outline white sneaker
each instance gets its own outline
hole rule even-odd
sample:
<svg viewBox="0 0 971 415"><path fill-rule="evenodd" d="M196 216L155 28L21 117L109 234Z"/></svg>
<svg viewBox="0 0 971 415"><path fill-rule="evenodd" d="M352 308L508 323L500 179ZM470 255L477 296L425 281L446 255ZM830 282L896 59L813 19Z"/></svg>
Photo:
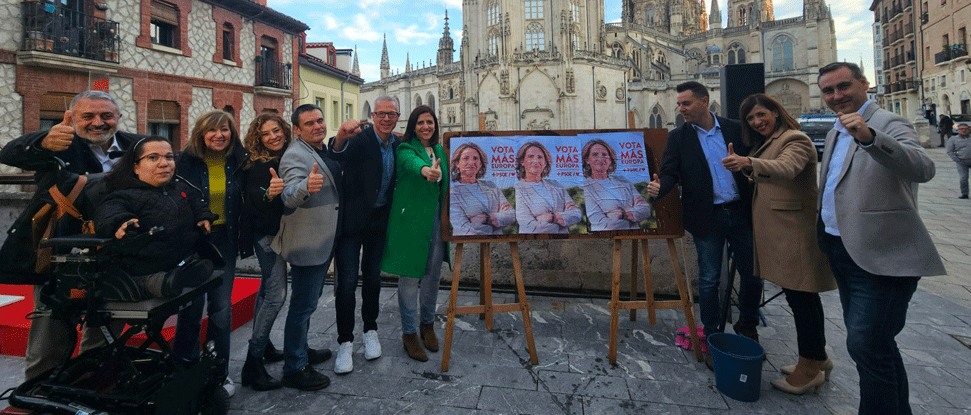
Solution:
<svg viewBox="0 0 971 415"><path fill-rule="evenodd" d="M233 397L236 389L233 380L227 376L227 377L223 383L222 386L226 391L227 392L229 397Z"/></svg>
<svg viewBox="0 0 971 415"><path fill-rule="evenodd" d="M353 369L353 358L352 360L353 343L349 341L348 342L340 343L335 361L334 370L336 374L345 374L350 373Z"/></svg>
<svg viewBox="0 0 971 415"><path fill-rule="evenodd" d="M364 339L365 352L365 356L366 360L373 360L379 358L381 355L381 348L376 330L366 331L363 335Z"/></svg>

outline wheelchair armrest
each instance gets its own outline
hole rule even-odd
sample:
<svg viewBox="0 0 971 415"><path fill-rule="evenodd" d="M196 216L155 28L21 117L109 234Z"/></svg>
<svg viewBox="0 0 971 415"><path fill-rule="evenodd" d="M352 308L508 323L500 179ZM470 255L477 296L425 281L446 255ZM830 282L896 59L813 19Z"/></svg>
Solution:
<svg viewBox="0 0 971 415"><path fill-rule="evenodd" d="M84 234L75 236L51 238L40 242L39 247L42 247L81 248L100 247L113 240L113 238L102 238L95 235L89 235Z"/></svg>

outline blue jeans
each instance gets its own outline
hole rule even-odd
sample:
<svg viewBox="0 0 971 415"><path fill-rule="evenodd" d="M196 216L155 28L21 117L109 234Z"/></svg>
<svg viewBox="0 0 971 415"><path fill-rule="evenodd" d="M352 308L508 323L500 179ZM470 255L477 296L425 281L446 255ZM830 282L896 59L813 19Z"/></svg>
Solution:
<svg viewBox="0 0 971 415"><path fill-rule="evenodd" d="M291 265L290 273L292 287L289 307L284 330L284 365L283 372L284 376L296 373L309 364L308 355L308 334L310 319L317 307L327 273L333 256L329 255L328 259L323 264L312 266L301 266Z"/></svg>
<svg viewBox="0 0 971 415"><path fill-rule="evenodd" d="M380 276L380 264L383 254L386 236L387 213L384 213L384 220L376 220L369 229L362 232L341 235L336 240L336 277L337 285L335 289L336 320L338 332L338 343L353 341L353 332L355 324L356 292L359 275L362 282L361 298L362 302L361 311L364 332L377 329L376 321L379 309L379 298L381 285Z"/></svg>
<svg viewBox="0 0 971 415"><path fill-rule="evenodd" d="M440 222L436 213L429 250L425 273L423 278L412 278L399 276L398 289L398 300L403 334L413 334L417 332L418 323L417 316L420 303L420 323L429 324L434 322L442 266L445 250L445 246L441 238Z"/></svg>
<svg viewBox="0 0 971 415"><path fill-rule="evenodd" d="M249 355L259 358L263 356L265 348L269 342L269 335L273 325L284 303L287 294L286 263L283 258L269 248L274 236L260 235L255 235L254 250L260 266L262 280L255 301L252 337L249 341Z"/></svg>
<svg viewBox="0 0 971 415"><path fill-rule="evenodd" d="M827 255L838 286L847 334L847 350L857 366L860 380L860 398L859 415L882 414L911 414L907 374L895 338L903 329L910 300L916 289L920 277L894 277L874 275L860 268L849 255L840 237L826 236Z"/></svg>
<svg viewBox="0 0 971 415"><path fill-rule="evenodd" d="M750 214L740 207L740 203L732 203L728 209L715 205L715 223L709 234L703 237L693 237L698 256L699 276L699 307L705 335L709 335L718 331L721 314L719 291L724 247L727 242L731 248L739 277L739 317L735 328L754 329L758 323L758 307L761 299L763 284L761 279L753 275L753 241Z"/></svg>
<svg viewBox="0 0 971 415"><path fill-rule="evenodd" d="M225 228L210 234L210 240L217 248L227 264L213 273L222 279L222 284L206 294L205 300L201 297L192 302L178 314L176 331L173 348L173 355L185 362L197 362L200 357L200 339L201 323L204 306L207 306L208 317L206 341L214 341L217 360L221 360L219 368L224 375L228 374L228 365L230 350L231 320L231 297L235 275L237 254Z"/></svg>

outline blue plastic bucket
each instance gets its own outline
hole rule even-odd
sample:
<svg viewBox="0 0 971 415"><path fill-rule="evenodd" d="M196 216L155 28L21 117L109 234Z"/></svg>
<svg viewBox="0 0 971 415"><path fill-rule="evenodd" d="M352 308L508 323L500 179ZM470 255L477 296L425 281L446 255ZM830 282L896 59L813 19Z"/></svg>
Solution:
<svg viewBox="0 0 971 415"><path fill-rule="evenodd" d="M707 339L712 357L716 380L716 387L724 394L735 400L750 402L758 400L760 395L761 376L764 350L758 342L743 336L725 333L712 333Z"/></svg>

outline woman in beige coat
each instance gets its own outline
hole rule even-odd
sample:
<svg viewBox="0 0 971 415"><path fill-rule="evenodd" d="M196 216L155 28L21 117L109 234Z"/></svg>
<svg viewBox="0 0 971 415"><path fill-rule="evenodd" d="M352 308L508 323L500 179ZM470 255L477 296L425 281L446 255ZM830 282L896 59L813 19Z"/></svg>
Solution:
<svg viewBox="0 0 971 415"><path fill-rule="evenodd" d="M748 158L735 155L729 146L729 156L723 160L724 167L732 171L742 171L754 184L752 211L753 217L754 266L761 277L782 287L792 311L796 328L799 357L797 365L782 367L789 376L771 382L774 387L790 393L801 394L820 385L828 379L832 364L825 351L824 317L819 292L836 289L835 281L818 246L816 233L817 203L817 155L811 140L799 130L799 125L776 100L765 94L753 94L744 100L739 110L743 117L743 139L755 149Z"/></svg>

